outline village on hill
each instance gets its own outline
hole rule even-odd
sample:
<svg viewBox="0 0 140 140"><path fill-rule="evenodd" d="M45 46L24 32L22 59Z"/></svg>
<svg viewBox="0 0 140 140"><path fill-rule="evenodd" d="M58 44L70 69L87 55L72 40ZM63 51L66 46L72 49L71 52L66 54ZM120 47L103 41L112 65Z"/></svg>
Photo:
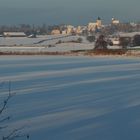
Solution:
<svg viewBox="0 0 140 140"><path fill-rule="evenodd" d="M9 52L7 53L14 52L39 52L37 53L44 52L64 52L77 51L79 50L84 51L98 49L102 50L103 49L128 49L135 50L140 48L140 23L124 23L117 19L113 18L111 20L109 24L105 25L104 25L103 21L99 16L96 21L92 21L87 24L88 25L82 26L78 26L76 27L72 25L57 25L47 26L44 24L41 26L30 25L22 24L18 26L0 26L0 52L4 52L2 53Z"/></svg>

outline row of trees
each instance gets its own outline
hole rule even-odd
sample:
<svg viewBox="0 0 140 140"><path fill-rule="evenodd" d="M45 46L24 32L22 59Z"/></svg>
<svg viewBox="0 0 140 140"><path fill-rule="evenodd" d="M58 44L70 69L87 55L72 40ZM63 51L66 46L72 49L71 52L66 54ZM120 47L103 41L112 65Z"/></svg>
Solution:
<svg viewBox="0 0 140 140"><path fill-rule="evenodd" d="M34 32L37 32L39 34L50 34L53 29L57 29L61 30L61 31L65 29L67 27L64 24L56 25L47 26L46 24L38 25L22 24L18 25L9 25L11 26L6 25L0 26L0 34L2 34L2 33L7 31L16 32L25 32L26 34L30 34ZM135 25L128 23L121 23L119 24L111 24L107 26L105 26L99 30L97 30L89 32L88 30L84 30L82 34L84 35L93 34L91 35L98 33L98 32L103 33L106 35L114 34L116 32L136 32L140 31L140 23L136 24L137 25L133 24Z"/></svg>
<svg viewBox="0 0 140 140"><path fill-rule="evenodd" d="M136 24L132 25L134 24L126 23L122 23L118 24L111 24L102 28L101 30L101 34L102 33L105 35L110 35L114 34L118 32L140 32L140 23Z"/></svg>
<svg viewBox="0 0 140 140"><path fill-rule="evenodd" d="M133 47L136 46L140 46L140 35L135 35L135 36L131 38L132 37L120 37L119 42L121 43L118 45L122 46L123 49L125 49L129 46ZM100 36L96 39L95 44L95 49L107 49L107 45L113 46L112 45L114 44L110 41L112 40L107 40L104 35L100 34L102 35L98 35ZM92 35L90 38L92 39Z"/></svg>
<svg viewBox="0 0 140 140"><path fill-rule="evenodd" d="M35 25L37 26L33 25L25 24L21 24L17 26L15 25L10 25L12 26L4 25L0 26L0 34L4 33L2 32L8 32L6 31L11 32L24 32L28 35L33 33L36 32L38 34L50 34L53 29L60 29L64 28L64 25L57 25L47 26L46 24L40 25Z"/></svg>
<svg viewBox="0 0 140 140"><path fill-rule="evenodd" d="M124 47L125 48L128 46L135 47L136 46L140 46L140 35L136 34L138 35L135 35L135 36L131 38L132 37L121 37L120 40L120 46Z"/></svg>

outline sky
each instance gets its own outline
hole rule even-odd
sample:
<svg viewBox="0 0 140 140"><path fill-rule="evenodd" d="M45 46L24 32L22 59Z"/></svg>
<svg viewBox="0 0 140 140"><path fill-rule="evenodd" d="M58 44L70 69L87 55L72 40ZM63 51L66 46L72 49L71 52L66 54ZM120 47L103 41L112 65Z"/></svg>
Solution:
<svg viewBox="0 0 140 140"><path fill-rule="evenodd" d="M119 19L124 22L135 22L140 21L140 10L139 6L140 4L140 0L0 0L0 25L7 25L28 24L33 24L37 25L44 24L49 25L64 24L81 25L85 25L89 22L95 21L99 15L104 23L106 23L110 22L112 17Z"/></svg>

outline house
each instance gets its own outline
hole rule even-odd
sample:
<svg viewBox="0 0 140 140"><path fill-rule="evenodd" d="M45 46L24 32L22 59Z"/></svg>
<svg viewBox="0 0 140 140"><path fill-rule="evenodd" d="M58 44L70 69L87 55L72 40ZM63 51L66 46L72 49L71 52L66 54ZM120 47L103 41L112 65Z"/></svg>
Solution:
<svg viewBox="0 0 140 140"><path fill-rule="evenodd" d="M132 38L136 35L140 35L140 32L132 32L128 33L120 32L119 35L121 37L131 37Z"/></svg>
<svg viewBox="0 0 140 140"><path fill-rule="evenodd" d="M60 35L61 33L62 32L58 29L53 29L55 30L52 30L51 34L54 35Z"/></svg>
<svg viewBox="0 0 140 140"><path fill-rule="evenodd" d="M114 38L113 37L112 42L114 46L119 46L120 45L120 41L119 38Z"/></svg>
<svg viewBox="0 0 140 140"><path fill-rule="evenodd" d="M112 22L111 20L112 24L116 25L120 23L120 21L114 18L112 18Z"/></svg>
<svg viewBox="0 0 140 140"><path fill-rule="evenodd" d="M82 30L83 31L81 26L79 26L77 27L75 32L77 33L75 34L80 34L78 35L82 34Z"/></svg>
<svg viewBox="0 0 140 140"><path fill-rule="evenodd" d="M133 46L134 42L133 42L135 35L139 35L140 33L140 32L132 32L128 33L120 32L121 33L117 33L119 34L115 36L117 37L112 37L111 39L113 43L114 46L122 46L124 47L127 46L125 47L129 46Z"/></svg>
<svg viewBox="0 0 140 140"><path fill-rule="evenodd" d="M66 30L67 34L72 34L74 31L74 26L70 25L68 25Z"/></svg>
<svg viewBox="0 0 140 140"><path fill-rule="evenodd" d="M97 27L97 23L91 22L90 22L87 27L88 31L95 31L96 27Z"/></svg>
<svg viewBox="0 0 140 140"><path fill-rule="evenodd" d="M5 37L26 37L26 34L23 32L4 32L3 35Z"/></svg>
<svg viewBox="0 0 140 140"><path fill-rule="evenodd" d="M64 29L62 32L62 35L66 35L67 33L66 29L65 31Z"/></svg>

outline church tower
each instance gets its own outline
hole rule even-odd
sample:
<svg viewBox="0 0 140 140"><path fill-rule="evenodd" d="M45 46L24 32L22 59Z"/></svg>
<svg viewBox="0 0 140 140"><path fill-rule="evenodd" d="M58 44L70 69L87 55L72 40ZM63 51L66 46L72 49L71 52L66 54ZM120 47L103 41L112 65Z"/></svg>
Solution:
<svg viewBox="0 0 140 140"><path fill-rule="evenodd" d="M99 29L102 25L102 22L100 17L98 17L98 19L96 21L97 26Z"/></svg>

